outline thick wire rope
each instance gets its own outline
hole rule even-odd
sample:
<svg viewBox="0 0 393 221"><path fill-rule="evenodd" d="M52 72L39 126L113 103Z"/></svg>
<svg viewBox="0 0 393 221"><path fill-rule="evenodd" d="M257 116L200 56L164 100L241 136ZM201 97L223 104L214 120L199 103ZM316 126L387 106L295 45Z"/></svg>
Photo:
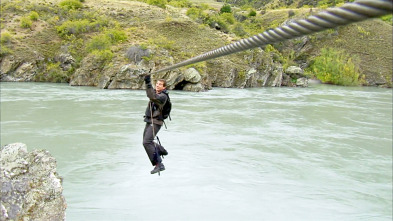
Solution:
<svg viewBox="0 0 393 221"><path fill-rule="evenodd" d="M151 74L167 71L184 66L224 56L246 50L299 37L302 36L341 26L368 19L378 17L392 13L393 7L393 0L359 0L352 3L347 3L340 7L333 8L329 8L325 11L316 14L305 19L295 21L277 28L269 30L253 36L219 48L173 65L153 72Z"/></svg>

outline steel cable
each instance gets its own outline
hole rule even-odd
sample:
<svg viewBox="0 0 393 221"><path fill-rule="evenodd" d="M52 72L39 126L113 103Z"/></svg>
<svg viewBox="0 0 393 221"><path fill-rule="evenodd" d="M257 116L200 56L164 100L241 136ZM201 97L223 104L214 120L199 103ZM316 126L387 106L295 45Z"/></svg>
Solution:
<svg viewBox="0 0 393 221"><path fill-rule="evenodd" d="M243 39L231 44L219 48L162 69L152 72L152 74L167 71L184 66L208 60L254 48L303 36L344 25L365 20L371 18L378 17L392 13L393 7L393 0L359 0L352 3L347 3L340 7L332 8L328 8L327 10L308 17L308 18L292 22L277 28L269 30L246 39Z"/></svg>

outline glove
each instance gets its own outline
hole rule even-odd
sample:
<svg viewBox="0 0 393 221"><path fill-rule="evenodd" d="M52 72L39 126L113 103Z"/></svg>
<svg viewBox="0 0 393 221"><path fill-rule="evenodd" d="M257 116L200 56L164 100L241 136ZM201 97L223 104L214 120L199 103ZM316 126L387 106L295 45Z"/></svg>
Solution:
<svg viewBox="0 0 393 221"><path fill-rule="evenodd" d="M151 82L151 78L150 74L149 74L145 76L144 79L145 83L147 84Z"/></svg>

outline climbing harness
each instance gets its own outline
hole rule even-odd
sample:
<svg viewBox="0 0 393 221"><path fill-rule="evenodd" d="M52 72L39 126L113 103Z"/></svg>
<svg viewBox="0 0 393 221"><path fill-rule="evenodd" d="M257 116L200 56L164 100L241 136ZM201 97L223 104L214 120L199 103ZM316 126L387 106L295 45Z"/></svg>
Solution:
<svg viewBox="0 0 393 221"><path fill-rule="evenodd" d="M295 38L329 29L372 18L378 17L392 13L393 7L393 0L359 0L352 3L347 3L340 7L330 8L325 11L316 14L307 18L287 24L277 28L269 30L246 39L243 39L231 44L227 45L192 58L173 65L153 72L152 74L167 71L184 66L220 57L254 48Z"/></svg>

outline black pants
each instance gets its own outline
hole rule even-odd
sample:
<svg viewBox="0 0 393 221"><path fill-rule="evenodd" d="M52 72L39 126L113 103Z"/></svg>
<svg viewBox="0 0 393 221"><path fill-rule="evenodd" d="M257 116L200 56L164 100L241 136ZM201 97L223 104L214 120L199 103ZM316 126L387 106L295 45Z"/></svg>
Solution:
<svg viewBox="0 0 393 221"><path fill-rule="evenodd" d="M146 123L146 124L143 135L143 145L148 156L153 166L162 161L162 160L160 156L158 148L156 148L156 146L160 145L154 142L155 135L160 131L161 125ZM153 132L153 125L154 127L154 135Z"/></svg>

